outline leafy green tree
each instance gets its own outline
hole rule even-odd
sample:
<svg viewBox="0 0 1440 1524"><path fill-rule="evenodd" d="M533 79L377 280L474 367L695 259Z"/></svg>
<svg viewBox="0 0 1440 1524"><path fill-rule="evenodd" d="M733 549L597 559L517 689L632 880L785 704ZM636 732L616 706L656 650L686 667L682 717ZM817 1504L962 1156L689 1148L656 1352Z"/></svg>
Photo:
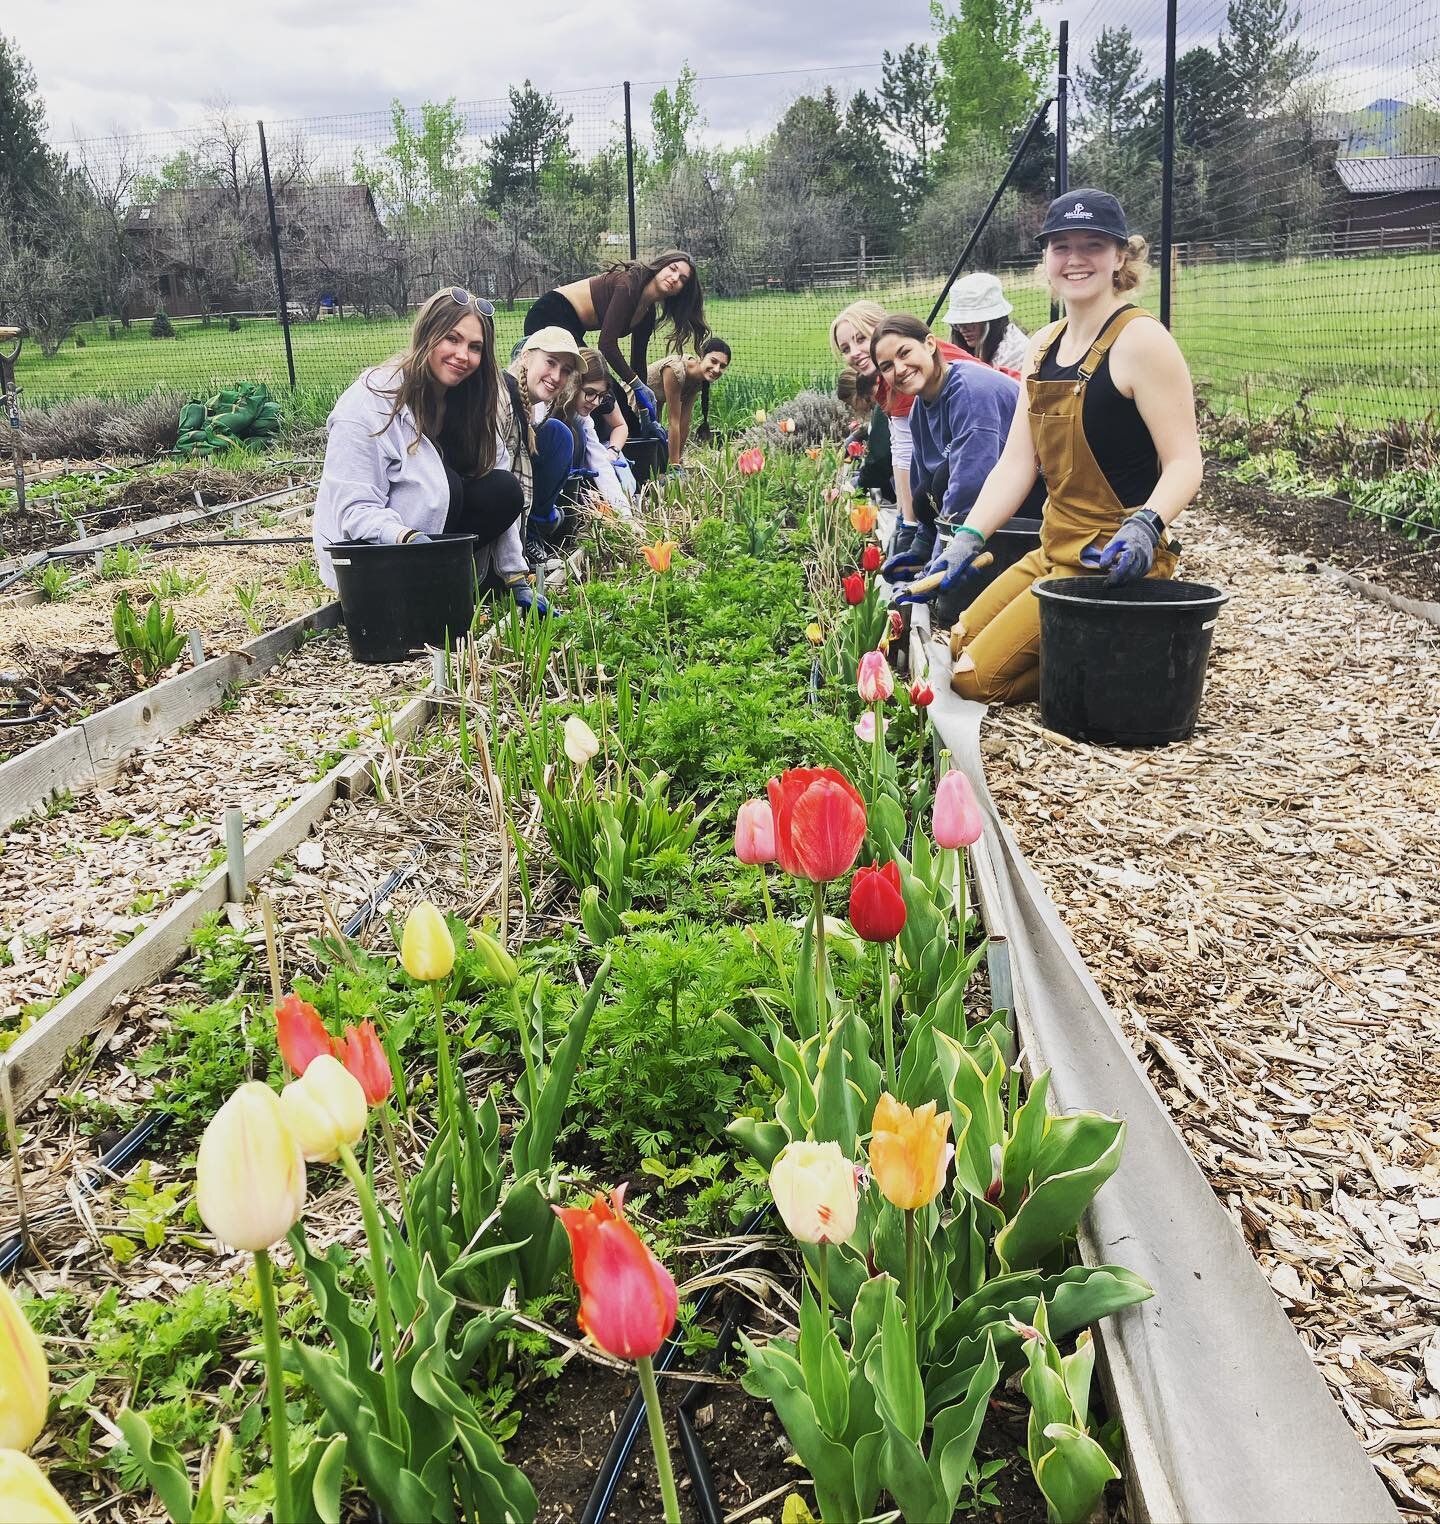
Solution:
<svg viewBox="0 0 1440 1524"><path fill-rule="evenodd" d="M1218 40L1218 56L1242 115L1253 121L1275 113L1282 105L1293 88L1311 73L1317 54L1293 39L1301 20L1298 6L1292 12L1288 0L1229 0L1226 16L1226 28Z"/></svg>
<svg viewBox="0 0 1440 1524"><path fill-rule="evenodd" d="M484 188L485 165L468 158L465 149L466 123L452 98L443 103L425 102L420 107L418 128L398 98L391 105L392 141L380 150L375 163L357 151L353 166L356 179L369 187L383 213L403 223L422 221L444 206L472 199Z"/></svg>
<svg viewBox="0 0 1440 1524"><path fill-rule="evenodd" d="M32 67L13 42L0 33L0 201L7 219L25 221L42 213L64 172L62 161L45 144L46 115L44 103Z"/></svg>
<svg viewBox="0 0 1440 1524"><path fill-rule="evenodd" d="M568 174L575 159L567 136L574 117L562 111L552 96L535 89L527 78L521 88L509 88L509 110L506 123L490 144L488 201L496 210L518 199L534 200L543 186L556 187L558 178Z"/></svg>
<svg viewBox="0 0 1440 1524"><path fill-rule="evenodd" d="M903 191L907 208L914 208L930 188L935 160L945 137L945 115L939 92L940 72L937 57L926 44L909 44L896 55L887 50L882 55L882 76L877 101L878 115L892 136L895 177Z"/></svg>
<svg viewBox="0 0 1440 1524"><path fill-rule="evenodd" d="M695 93L697 75L688 63L683 62L674 91L662 86L652 97L650 110L653 145L653 168L661 174L667 174L691 153L690 134L704 123Z"/></svg>
<svg viewBox="0 0 1440 1524"><path fill-rule="evenodd" d="M1033 13L1032 0L960 0L958 14L947 13L940 0L931 0L931 18L938 36L936 48L940 66L939 96L945 119L945 149L953 152L969 145L1008 146L1033 114L1043 94L1053 55L1049 33Z"/></svg>

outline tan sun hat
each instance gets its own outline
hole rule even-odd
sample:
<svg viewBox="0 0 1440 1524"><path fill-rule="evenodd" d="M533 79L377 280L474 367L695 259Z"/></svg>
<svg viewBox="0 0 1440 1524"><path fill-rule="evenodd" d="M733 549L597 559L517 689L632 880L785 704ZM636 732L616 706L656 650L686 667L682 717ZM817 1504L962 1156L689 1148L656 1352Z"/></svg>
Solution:
<svg viewBox="0 0 1440 1524"><path fill-rule="evenodd" d="M1012 313L1012 305L1005 299L999 279L991 274L977 273L965 277L956 283L951 290L949 306L943 321L948 325L962 325L986 322Z"/></svg>
<svg viewBox="0 0 1440 1524"><path fill-rule="evenodd" d="M579 359L580 351L576 340L569 331L557 325L544 327L530 335L526 336L521 348L521 353L534 349L540 350L552 355L568 355Z"/></svg>

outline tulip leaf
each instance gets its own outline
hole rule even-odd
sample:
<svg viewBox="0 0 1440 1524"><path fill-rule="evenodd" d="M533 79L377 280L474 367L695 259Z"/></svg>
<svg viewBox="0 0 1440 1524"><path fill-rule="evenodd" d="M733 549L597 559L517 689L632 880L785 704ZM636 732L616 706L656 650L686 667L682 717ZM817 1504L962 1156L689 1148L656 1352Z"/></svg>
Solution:
<svg viewBox="0 0 1440 1524"><path fill-rule="evenodd" d="M155 1436L147 1420L133 1409L125 1408L117 1417L116 1421L139 1467L175 1524L192 1524L193 1500L188 1470L178 1450Z"/></svg>
<svg viewBox="0 0 1440 1524"><path fill-rule="evenodd" d="M831 1320L823 1314L807 1283L802 1290L799 1340L797 1350L818 1423L827 1436L839 1442L843 1441L849 1421L849 1383L846 1360Z"/></svg>
<svg viewBox="0 0 1440 1524"><path fill-rule="evenodd" d="M946 1086L955 1132L957 1180L974 1195L983 1199L992 1179L991 1147L1004 1144L1004 1112L1000 1094L1006 1070L992 1039L985 1045L984 1056L994 1059L987 1072L971 1051L942 1032L934 1033L937 1061Z"/></svg>
<svg viewBox="0 0 1440 1524"><path fill-rule="evenodd" d="M1097 1505L1107 1483L1119 1478L1120 1473L1097 1442L1071 1425L1056 1423L1047 1426L1044 1433L1051 1446L1034 1467L1036 1481L1046 1499L1050 1519L1056 1524L1084 1524Z"/></svg>
<svg viewBox="0 0 1440 1524"><path fill-rule="evenodd" d="M778 1088L781 1084L780 1067L774 1052L773 1039L768 1041L751 1027L739 1021L728 1012L721 1011L715 1014L714 1021L719 1026L762 1073Z"/></svg>
<svg viewBox="0 0 1440 1524"><path fill-rule="evenodd" d="M1007 1217L1013 1214L1030 1186L1036 1152L1045 1130L1050 1074L1048 1069L1034 1080L1023 1103L1014 1117L1010 1137L1003 1152L1001 1206Z"/></svg>
<svg viewBox="0 0 1440 1524"><path fill-rule="evenodd" d="M512 1148L515 1171L519 1176L532 1170L549 1171L554 1144L591 1022L598 1007L611 966L608 955L596 973L584 1000L571 1017L566 1035L551 1060L536 1107L518 1128Z"/></svg>
<svg viewBox="0 0 1440 1524"><path fill-rule="evenodd" d="M1004 1270L1030 1268L1053 1256L1067 1234L1072 1233L1098 1189L1118 1169L1124 1144L1125 1123L1091 1113L1051 1119L1049 1131L1037 1150L1032 1189L1009 1223L996 1237L994 1250Z"/></svg>
<svg viewBox="0 0 1440 1524"><path fill-rule="evenodd" d="M303 1524L309 1524L312 1519L321 1524L341 1524L341 1496L344 1481L348 1439L342 1432L327 1436L318 1436L310 1441L297 1465L291 1469L291 1495L296 1504L308 1499L311 1511L303 1515ZM198 1515L192 1524L201 1524Z"/></svg>
<svg viewBox="0 0 1440 1524"><path fill-rule="evenodd" d="M992 1342L987 1342L984 1359L974 1372L965 1395L961 1401L942 1410L933 1420L929 1467L936 1490L945 1501L942 1517L949 1518L953 1514L971 1464L976 1443L987 1412L988 1402L999 1380L1000 1368Z"/></svg>
<svg viewBox="0 0 1440 1524"><path fill-rule="evenodd" d="M877 1396L877 1404L886 1424L915 1445L919 1444L925 1425L924 1393L903 1305L892 1281L888 1288L878 1347L873 1346L867 1360L867 1372Z"/></svg>
<svg viewBox="0 0 1440 1524"><path fill-rule="evenodd" d="M781 1151L791 1140L789 1132L780 1123L758 1121L749 1117L741 1117L733 1120L726 1126L726 1132L736 1139L740 1144L762 1168L768 1171Z"/></svg>
<svg viewBox="0 0 1440 1524"><path fill-rule="evenodd" d="M1062 1360L1063 1378L1072 1408L1077 1418L1082 1424L1086 1424L1089 1410L1089 1395L1095 1360L1094 1342L1087 1329L1078 1336L1074 1352Z"/></svg>

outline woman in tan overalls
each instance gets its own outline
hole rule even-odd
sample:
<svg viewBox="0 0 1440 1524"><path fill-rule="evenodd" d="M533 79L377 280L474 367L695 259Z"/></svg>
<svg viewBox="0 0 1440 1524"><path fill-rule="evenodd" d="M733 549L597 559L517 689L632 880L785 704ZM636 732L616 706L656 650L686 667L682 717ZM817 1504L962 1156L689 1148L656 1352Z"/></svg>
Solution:
<svg viewBox="0 0 1440 1524"><path fill-rule="evenodd" d="M1146 270L1146 243L1129 235L1120 202L1103 191L1072 191L1052 202L1037 241L1044 250L1044 273L1067 316L1035 334L1022 367L1028 406L1016 410L1003 452L959 529L926 569L949 588L961 581L991 534L1011 518L1041 474L1047 489L1039 549L1005 572L961 614L952 634L953 688L960 696L988 703L1021 702L1037 696L1041 610L1029 588L1037 579L1106 572L1112 586L1147 576L1170 577L1177 562L1164 533L1201 486L1202 468L1190 374L1177 345L1164 326L1124 298L1139 285Z"/></svg>

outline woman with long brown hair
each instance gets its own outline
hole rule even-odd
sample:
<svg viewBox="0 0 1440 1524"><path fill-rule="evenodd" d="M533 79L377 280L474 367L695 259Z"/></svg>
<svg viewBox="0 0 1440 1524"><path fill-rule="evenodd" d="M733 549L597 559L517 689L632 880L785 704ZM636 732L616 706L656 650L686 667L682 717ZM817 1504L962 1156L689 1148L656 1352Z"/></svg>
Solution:
<svg viewBox="0 0 1440 1524"><path fill-rule="evenodd" d="M528 577L518 527L525 496L499 428L500 371L495 353L493 307L458 286L437 291L418 309L408 351L362 373L341 396L328 419L325 462L318 490L313 534L319 571L327 586L336 586L328 547L343 540L397 544L444 533L475 534L477 571L482 583L518 587Z"/></svg>
<svg viewBox="0 0 1440 1524"><path fill-rule="evenodd" d="M703 304L703 293L692 255L672 248L644 261L634 260L615 263L602 273L557 287L538 298L526 314L524 332L529 335L552 325L564 328L582 345L591 331L599 332L596 347L625 392L628 402L647 414L652 422L658 421L658 402L647 382L647 349L659 321L670 328L668 348L678 353L686 349L699 350L709 335ZM630 338L629 360L621 352L621 339Z"/></svg>

